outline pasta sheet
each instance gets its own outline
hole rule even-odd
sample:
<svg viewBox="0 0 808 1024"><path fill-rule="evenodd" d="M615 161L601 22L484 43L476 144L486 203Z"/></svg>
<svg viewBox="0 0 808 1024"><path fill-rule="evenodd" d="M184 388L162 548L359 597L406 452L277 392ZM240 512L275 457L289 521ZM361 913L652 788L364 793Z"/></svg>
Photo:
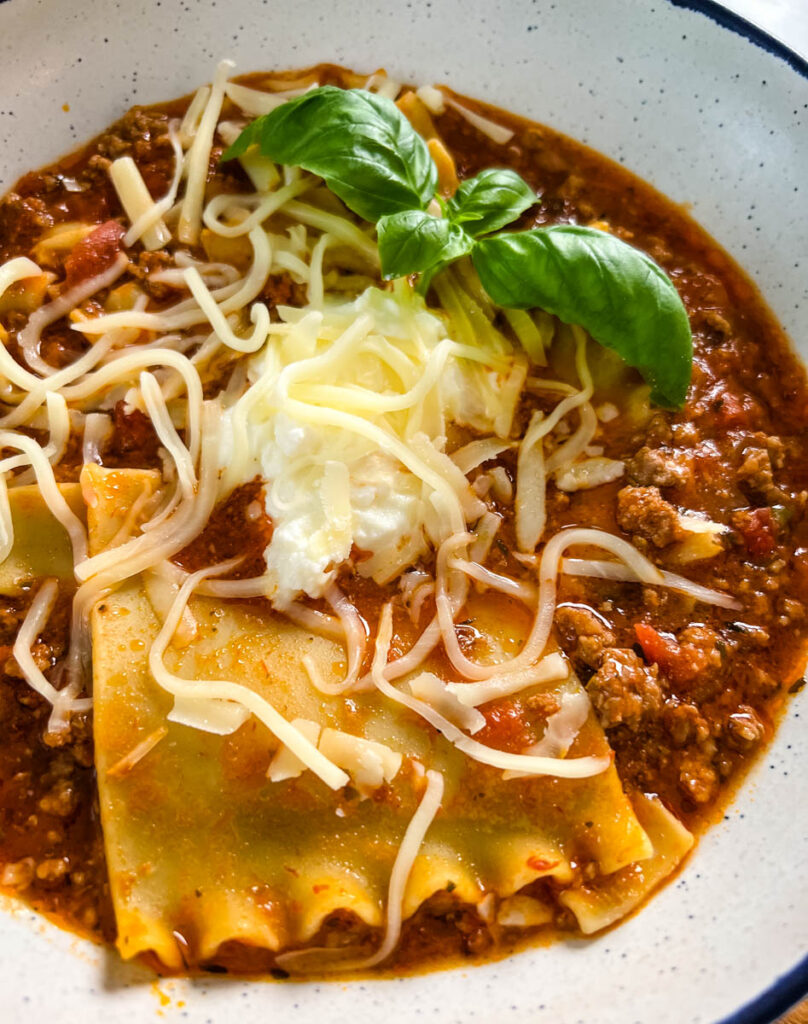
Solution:
<svg viewBox="0 0 808 1024"><path fill-rule="evenodd" d="M388 880L400 841L418 802L417 776L425 767L440 770L446 782L441 810L427 833L405 891L404 916L410 916L431 894L449 889L459 901L477 904L489 893L506 898L541 876L550 876L562 887L576 881L576 865L592 865L604 888L594 891L580 889L566 904L587 931L604 926L630 902L620 871L639 862L657 865L638 886L644 892L683 855L657 851L651 830L624 793L614 767L591 779L530 778L504 781L501 772L468 760L421 719L375 692L345 698L325 696L313 687L300 661L308 653L326 680L339 681L345 669L342 647L291 624L263 602L237 603L196 596L190 603L195 636L186 635L167 653L166 664L184 678L233 680L260 692L286 719L302 718L385 744L405 756L395 780L368 799L351 787L334 793L309 770L285 782L269 782L266 771L279 743L264 726L251 717L231 735L216 735L167 720L174 702L148 671L148 652L162 622L138 577L98 604L93 617L95 740L102 819L120 952L127 958L152 950L169 969L214 960L224 944L233 941L274 951L308 943L331 913L346 910L373 927L383 927ZM93 494L88 514L91 546L116 534L111 522L148 484L142 471L108 471L93 467L83 485ZM605 736L591 713L572 750L574 756L609 753ZM553 685L557 688L581 686L574 680ZM148 751L131 765L133 751ZM621 887L612 893L610 877Z"/></svg>

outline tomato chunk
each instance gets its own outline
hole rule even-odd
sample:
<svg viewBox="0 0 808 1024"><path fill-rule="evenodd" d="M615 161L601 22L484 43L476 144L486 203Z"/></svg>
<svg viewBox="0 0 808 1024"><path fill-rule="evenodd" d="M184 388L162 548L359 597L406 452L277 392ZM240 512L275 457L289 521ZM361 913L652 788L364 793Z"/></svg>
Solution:
<svg viewBox="0 0 808 1024"><path fill-rule="evenodd" d="M99 225L83 239L74 246L65 261L66 283L69 288L84 280L101 273L111 265L120 250L120 242L125 230L117 220L109 220Z"/></svg>
<svg viewBox="0 0 808 1024"><path fill-rule="evenodd" d="M681 644L672 634L660 632L647 623L636 623L634 627L635 633L647 661L658 665L660 670L674 683L686 683L692 680L705 668L707 661L704 650L689 644Z"/></svg>
<svg viewBox="0 0 808 1024"><path fill-rule="evenodd" d="M473 738L486 745L513 752L520 752L534 742L533 734L524 716L524 709L520 702L512 700L498 700L480 709L486 720L486 725Z"/></svg>
<svg viewBox="0 0 808 1024"><path fill-rule="evenodd" d="M776 546L777 524L770 508L759 508L751 510L741 518L737 518L737 527L750 554L755 558L764 558L771 554Z"/></svg>

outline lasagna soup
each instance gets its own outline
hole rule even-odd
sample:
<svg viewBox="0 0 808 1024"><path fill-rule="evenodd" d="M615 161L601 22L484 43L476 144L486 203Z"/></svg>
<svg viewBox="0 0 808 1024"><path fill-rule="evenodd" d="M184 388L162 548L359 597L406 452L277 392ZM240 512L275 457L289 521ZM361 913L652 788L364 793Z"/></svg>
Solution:
<svg viewBox="0 0 808 1024"><path fill-rule="evenodd" d="M548 129L434 86L411 87L333 67L234 78L228 61L191 98L132 111L79 152L22 178L0 203L0 629L0 886L68 926L168 972L228 971L286 976L409 969L500 955L535 937L594 935L627 915L680 866L773 729L805 666L808 557L805 377L779 328L741 271L684 213L611 161Z"/></svg>

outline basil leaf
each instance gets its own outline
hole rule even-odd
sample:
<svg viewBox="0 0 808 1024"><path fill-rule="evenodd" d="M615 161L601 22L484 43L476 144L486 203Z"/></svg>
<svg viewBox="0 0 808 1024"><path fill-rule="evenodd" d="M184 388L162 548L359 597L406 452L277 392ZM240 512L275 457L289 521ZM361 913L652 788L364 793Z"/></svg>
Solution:
<svg viewBox="0 0 808 1024"><path fill-rule="evenodd" d="M645 254L605 232L574 225L561 225L501 235L477 242L471 255L483 286L497 305L516 308L540 307L563 321L583 326L598 342L618 353L631 366L637 368L652 388L651 398L656 404L677 409L683 405L691 377L692 339L687 313L672 282L660 267Z"/></svg>
<svg viewBox="0 0 808 1024"><path fill-rule="evenodd" d="M419 210L409 210L382 217L377 224L378 245L383 277L388 279L426 271L440 264L447 263L470 252L474 243L472 238L460 227L444 218L438 218Z"/></svg>
<svg viewBox="0 0 808 1024"><path fill-rule="evenodd" d="M448 204L448 215L453 222L463 225L466 231L475 237L497 230L512 222L531 206L539 201L537 193L513 170L492 168L484 170L474 177L463 181Z"/></svg>
<svg viewBox="0 0 808 1024"><path fill-rule="evenodd" d="M300 167L322 177L327 185L352 210L370 222L395 211L424 208L432 199L437 186L437 170L426 145L392 101L363 90L343 90L333 86L325 86L307 92L252 122L222 156L226 160L242 155L250 145L257 143L261 153L278 162Z"/></svg>

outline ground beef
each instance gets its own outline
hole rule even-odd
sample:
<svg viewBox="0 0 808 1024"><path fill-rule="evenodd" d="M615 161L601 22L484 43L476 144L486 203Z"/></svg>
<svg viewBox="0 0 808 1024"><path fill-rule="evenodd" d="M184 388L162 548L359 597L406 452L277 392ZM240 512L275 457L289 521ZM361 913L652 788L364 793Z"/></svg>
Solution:
<svg viewBox="0 0 808 1024"><path fill-rule="evenodd" d="M121 400L116 403L113 412L113 433L109 443L104 452L104 464L119 467L130 467L141 468L160 465L158 451L160 443L150 419L138 409L127 410L125 401Z"/></svg>
<svg viewBox="0 0 808 1024"><path fill-rule="evenodd" d="M97 150L100 156L113 160L125 155L131 155L139 165L146 160L153 160L155 145L170 145L167 137L168 119L167 115L139 107L134 107L107 132L102 135L98 141Z"/></svg>
<svg viewBox="0 0 808 1024"><path fill-rule="evenodd" d="M774 452L774 462L782 461L783 447L778 438L769 438L770 442L776 442L771 448L751 446L744 449L742 453L742 460L737 472L740 488L751 497L760 499L767 504L779 504L787 500L788 496L775 482L772 452Z"/></svg>
<svg viewBox="0 0 808 1024"><path fill-rule="evenodd" d="M620 528L629 534L636 535L657 547L664 547L683 538L683 531L680 525L676 508L661 497L658 487L653 486L641 487L626 486L619 491L617 497L617 521Z"/></svg>
<svg viewBox="0 0 808 1024"><path fill-rule="evenodd" d="M712 345L719 345L723 343L730 337L732 330L729 321L716 310L708 309L702 312L694 325L704 339Z"/></svg>
<svg viewBox="0 0 808 1024"><path fill-rule="evenodd" d="M13 255L11 247L40 234L43 230L52 226L54 222L53 216L49 211L48 204L42 199L36 196L22 196L15 192L9 192L0 202L0 237L5 242L1 251L3 260Z"/></svg>
<svg viewBox="0 0 808 1024"><path fill-rule="evenodd" d="M601 666L588 682L587 691L601 723L605 729L624 724L630 731L638 731L646 719L656 717L662 708L663 694L658 678L658 668L654 665L645 665L634 651L626 649L610 649L604 654Z"/></svg>
<svg viewBox="0 0 808 1024"><path fill-rule="evenodd" d="M666 487L686 484L692 477L692 469L688 457L674 450L654 449L644 446L639 451L625 462L627 477L631 484L643 486Z"/></svg>
<svg viewBox="0 0 808 1024"><path fill-rule="evenodd" d="M258 298L269 306L270 312L274 313L276 307L285 305L298 306L304 305L307 301L306 285L295 282L288 273L271 274Z"/></svg>
<svg viewBox="0 0 808 1024"><path fill-rule="evenodd" d="M562 648L569 656L578 671L596 669L600 666L605 650L615 645L615 636L603 619L589 607L577 605L561 605L556 609L555 622Z"/></svg>
<svg viewBox="0 0 808 1024"><path fill-rule="evenodd" d="M733 713L728 716L725 731L729 743L733 748L741 753L748 753L763 740L765 733L765 727L758 714L752 707L742 704Z"/></svg>
<svg viewBox="0 0 808 1024"><path fill-rule="evenodd" d="M704 742L710 736L710 726L706 719L702 716L697 706L691 703L681 702L675 696L666 700L662 718L663 724L674 745L681 748L696 743Z"/></svg>
<svg viewBox="0 0 808 1024"><path fill-rule="evenodd" d="M152 282L151 278L152 274L173 265L173 255L163 250L159 251L150 251L140 250L130 260L128 271L133 277L138 280L151 297L160 303L177 296L178 289L164 283Z"/></svg>
<svg viewBox="0 0 808 1024"><path fill-rule="evenodd" d="M696 804L701 805L707 803L715 796L719 783L719 774L710 763L708 758L696 751L688 750L681 757L678 764L679 786L683 793Z"/></svg>

